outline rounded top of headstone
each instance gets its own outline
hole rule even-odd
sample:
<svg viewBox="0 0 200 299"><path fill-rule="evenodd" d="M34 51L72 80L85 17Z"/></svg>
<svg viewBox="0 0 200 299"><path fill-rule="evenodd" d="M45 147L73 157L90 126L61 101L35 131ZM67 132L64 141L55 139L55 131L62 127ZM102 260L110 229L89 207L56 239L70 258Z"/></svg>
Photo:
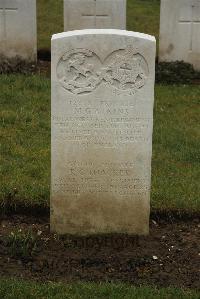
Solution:
<svg viewBox="0 0 200 299"><path fill-rule="evenodd" d="M105 34L110 35L120 35L138 38L148 40L154 42L156 41L155 37L147 34L136 32L124 30L114 29L85 29L81 30L76 30L55 34L52 36L52 40L61 39L67 37L79 36L84 35L96 35L94 34L103 35Z"/></svg>

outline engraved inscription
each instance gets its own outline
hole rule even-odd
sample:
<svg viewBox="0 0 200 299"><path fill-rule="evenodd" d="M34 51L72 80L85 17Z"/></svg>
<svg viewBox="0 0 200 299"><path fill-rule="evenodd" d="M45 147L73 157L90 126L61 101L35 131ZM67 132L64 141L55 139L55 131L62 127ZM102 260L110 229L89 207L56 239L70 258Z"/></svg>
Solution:
<svg viewBox="0 0 200 299"><path fill-rule="evenodd" d="M73 142L74 146L89 147L87 146L100 147L108 147L112 148L119 147L130 146L130 144L143 143L147 143L151 142L151 133L150 131L152 119L145 117L130 117L126 109L121 109L123 113L127 113L124 117L117 117L113 115L110 119L108 114L106 118L102 119L98 117L98 112L96 117L92 115L78 116L78 110L74 117L60 117L53 115L52 120L56 129L57 133L56 139L67 142Z"/></svg>
<svg viewBox="0 0 200 299"><path fill-rule="evenodd" d="M57 67L57 74L59 81L65 89L74 94L80 95L92 92L99 86L103 84L126 93L131 91L134 93L142 88L145 84L148 77L148 66L144 57L132 46L129 46L125 49L120 49L113 52L102 61L95 53L87 49L76 49L66 53L61 58Z"/></svg>
<svg viewBox="0 0 200 299"><path fill-rule="evenodd" d="M65 166L65 177L58 177L54 179L54 193L57 189L60 194L70 193L69 194L78 196L84 191L85 193L89 194L96 193L94 194L110 193L125 197L129 196L133 196L134 194L141 195L145 193L149 192L150 188L149 180L148 176L141 177L133 176L136 170L137 164L130 161L126 161L121 163L110 163L105 161L100 165L96 164L91 161L80 162L73 160L68 162ZM145 171L148 171L147 166Z"/></svg>

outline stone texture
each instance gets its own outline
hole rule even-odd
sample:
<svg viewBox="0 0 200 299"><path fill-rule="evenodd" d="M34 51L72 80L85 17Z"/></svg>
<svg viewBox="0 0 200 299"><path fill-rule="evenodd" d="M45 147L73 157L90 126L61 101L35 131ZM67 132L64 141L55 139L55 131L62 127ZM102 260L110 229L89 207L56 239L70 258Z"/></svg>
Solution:
<svg viewBox="0 0 200 299"><path fill-rule="evenodd" d="M189 63L193 64L194 68L200 70L200 0L162 0L161 3L160 31L160 38L159 61L173 61L182 60Z"/></svg>
<svg viewBox="0 0 200 299"><path fill-rule="evenodd" d="M126 29L126 0L64 0L64 29L65 31L81 29L106 29L104 28L113 29Z"/></svg>
<svg viewBox="0 0 200 299"><path fill-rule="evenodd" d="M149 228L151 167L153 114L155 61L155 40L152 36L120 30L99 30L84 30L58 34L52 37L52 170L51 193L51 230L58 233L67 233L81 235L99 233L109 233L148 234Z"/></svg>
<svg viewBox="0 0 200 299"><path fill-rule="evenodd" d="M36 0L0 0L0 55L4 55L8 58L19 56L23 59L30 61L35 61L37 57L37 51L36 28Z"/></svg>

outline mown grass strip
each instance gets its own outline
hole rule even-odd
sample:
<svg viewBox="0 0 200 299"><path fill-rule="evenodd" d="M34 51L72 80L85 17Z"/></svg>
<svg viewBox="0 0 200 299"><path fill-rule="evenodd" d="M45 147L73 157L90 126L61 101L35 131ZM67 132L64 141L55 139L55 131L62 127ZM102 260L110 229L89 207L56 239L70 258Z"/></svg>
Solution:
<svg viewBox="0 0 200 299"><path fill-rule="evenodd" d="M3 279L5 280L0 280L0 299L23 299L27 298L32 299L95 299L123 299L170 299L198 299L200 294L196 291L188 290L187 291L173 288L161 289L146 287L136 287L124 284L102 283L97 284L91 283L66 284L56 283L38 284L38 283L13 280L7 280Z"/></svg>

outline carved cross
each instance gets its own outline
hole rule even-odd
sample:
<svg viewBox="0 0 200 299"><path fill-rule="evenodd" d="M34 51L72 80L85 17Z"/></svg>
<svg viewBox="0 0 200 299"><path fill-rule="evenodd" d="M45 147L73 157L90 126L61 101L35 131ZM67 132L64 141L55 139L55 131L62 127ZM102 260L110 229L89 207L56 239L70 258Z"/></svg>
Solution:
<svg viewBox="0 0 200 299"><path fill-rule="evenodd" d="M93 25L95 29L97 26L97 20L103 18L109 18L109 15L105 14L98 14L97 9L97 1L95 0L95 5L94 14L82 14L83 19L84 18L88 18L92 20L93 21Z"/></svg>
<svg viewBox="0 0 200 299"><path fill-rule="evenodd" d="M8 13L16 13L18 9L18 7L16 7L16 1L9 1L9 3L8 4L6 0L2 2L4 3L2 4L0 4L0 19L1 21L0 28L2 28L2 34L3 40L6 40L7 36L6 26L7 27L6 21L6 17Z"/></svg>
<svg viewBox="0 0 200 299"><path fill-rule="evenodd" d="M191 51L193 50L194 34L194 27L196 24L200 25L200 14L198 14L198 10L200 13L200 2L198 2L196 6L194 3L191 7L191 19L189 18L187 19L181 18L179 21L180 24L188 24L190 27L190 46L189 50ZM197 14L196 12L197 9ZM200 31L200 28L199 29Z"/></svg>

